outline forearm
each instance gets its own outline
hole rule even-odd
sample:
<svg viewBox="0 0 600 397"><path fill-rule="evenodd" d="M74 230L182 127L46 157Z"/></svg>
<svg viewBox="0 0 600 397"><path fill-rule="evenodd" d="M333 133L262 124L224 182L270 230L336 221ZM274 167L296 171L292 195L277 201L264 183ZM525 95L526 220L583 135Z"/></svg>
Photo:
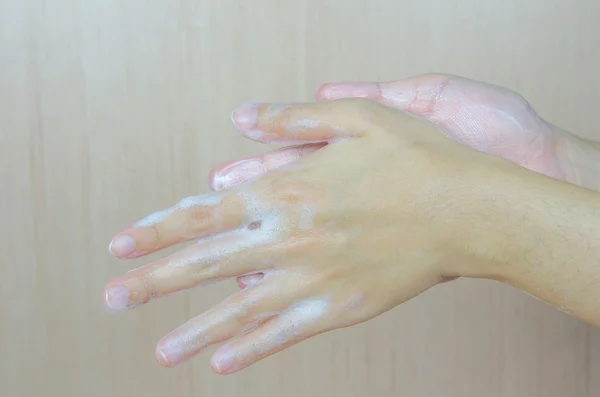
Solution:
<svg viewBox="0 0 600 397"><path fill-rule="evenodd" d="M498 229L501 237L504 233L507 254L498 257L506 259L505 263L496 264L499 268L498 276L504 281L517 287L571 314L600 327L600 194L595 192L548 178L521 178L523 192L513 196L502 227Z"/></svg>
<svg viewBox="0 0 600 397"><path fill-rule="evenodd" d="M552 126L553 134L557 137L556 154L562 166L565 176L565 180L577 185L586 187L600 192L600 143L578 137L571 134L557 127Z"/></svg>

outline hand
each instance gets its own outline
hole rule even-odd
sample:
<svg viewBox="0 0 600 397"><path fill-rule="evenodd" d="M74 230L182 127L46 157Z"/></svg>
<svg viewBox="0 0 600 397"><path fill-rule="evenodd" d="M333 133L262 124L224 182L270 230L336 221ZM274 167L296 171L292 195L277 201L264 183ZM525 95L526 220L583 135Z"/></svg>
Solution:
<svg viewBox="0 0 600 397"><path fill-rule="evenodd" d="M436 74L427 74L399 81L378 83L332 83L321 86L316 92L315 99L319 101L347 98L367 98L387 106L399 109L435 123L451 138L474 149L507 159L525 168L578 185L598 190L600 184L597 176L600 171L596 169L600 155L598 144L577 137L543 120L523 97L512 91L492 85L455 76ZM216 169L210 182L213 189L220 190L255 177L301 157L319 148L313 145L286 149L269 158L260 157L224 164Z"/></svg>
<svg viewBox="0 0 600 397"><path fill-rule="evenodd" d="M112 241L110 251L120 258L134 258L189 240L199 239L196 244L111 281L105 288L105 304L111 311L121 311L147 303L153 299L213 281L261 272L266 276L167 335L157 344L156 357L160 364L173 367L213 344L225 342L210 360L216 373L228 374L319 333L364 322L425 291L446 276L496 277L496 264L503 256L502 244L486 239L505 234L494 232L505 221L504 198L514 190L514 180L525 180L535 175L498 158L473 151L445 137L434 125L408 116L399 111L369 101L354 99L295 105L247 105L237 109L233 116L237 127L247 137L264 143L329 141L329 145L257 179L221 192L186 199L172 207L154 214L121 231ZM476 231L478 244L470 243Z"/></svg>
<svg viewBox="0 0 600 397"><path fill-rule="evenodd" d="M455 76L439 74L426 74L399 81L378 83L332 83L321 86L316 92L315 99L319 101L347 98L366 98L390 107L405 111L434 123L451 138L474 149L507 159L525 168L578 185L598 190L600 186L600 151L598 145L575 136L543 120L523 97L513 91L489 84ZM256 177L302 157L322 147L318 145L305 145L285 149L272 154L227 163L216 168L211 175L210 184L215 191L230 187ZM243 288L259 280L261 274L238 277L238 285Z"/></svg>
<svg viewBox="0 0 600 397"><path fill-rule="evenodd" d="M507 159L526 168L559 179L565 179L566 161L558 157L557 151L569 134L560 131L540 118L523 97L512 91L488 84L454 76L435 74L428 74L394 82L378 83L332 83L321 86L316 92L315 99L321 101L348 98L366 98L390 107L405 111L434 123L451 138L474 149ZM293 161L319 148L313 144L297 147L287 148L273 156L245 159L241 162L230 162L219 167L215 170L210 182L212 189L219 190L229 187Z"/></svg>

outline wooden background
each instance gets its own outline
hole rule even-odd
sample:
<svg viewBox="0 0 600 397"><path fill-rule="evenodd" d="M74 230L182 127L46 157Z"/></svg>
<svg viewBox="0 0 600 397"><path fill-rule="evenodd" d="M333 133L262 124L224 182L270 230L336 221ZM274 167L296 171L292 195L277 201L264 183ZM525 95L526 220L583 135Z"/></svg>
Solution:
<svg viewBox="0 0 600 397"><path fill-rule="evenodd" d="M106 281L144 262L121 263L108 255L107 246L112 234L127 223L188 195L205 192L208 169L222 161L266 149L242 140L230 126L229 113L243 101L309 100L319 83L343 80L391 80L425 72L447 72L506 86L522 93L546 119L579 134L599 138L597 107L600 103L600 29L598 0L411 1L407 0L160 0L0 0L0 234L0 395L8 397L181 396L305 396L592 397L600 396L600 331L567 316L511 288L491 282L461 281L444 285L366 324L314 338L236 375L221 378L209 372L208 352L174 370L161 369L153 360L155 342L174 327L210 307L235 288L233 281L172 297L124 315L107 315L101 310L101 289Z"/></svg>

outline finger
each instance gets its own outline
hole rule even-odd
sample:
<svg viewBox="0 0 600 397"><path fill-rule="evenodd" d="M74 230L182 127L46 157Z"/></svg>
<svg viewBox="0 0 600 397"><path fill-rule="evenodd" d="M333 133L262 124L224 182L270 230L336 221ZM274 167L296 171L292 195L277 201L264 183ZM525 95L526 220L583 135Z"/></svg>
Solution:
<svg viewBox="0 0 600 397"><path fill-rule="evenodd" d="M322 142L364 135L370 126L371 113L377 110L372 103L349 100L341 100L334 103L305 103L288 105L280 104L246 104L239 107L232 113L232 119L237 129L247 138L264 143L276 143L291 142L295 143Z"/></svg>
<svg viewBox="0 0 600 397"><path fill-rule="evenodd" d="M316 102L323 101L334 100L346 98L363 98L378 102L385 105L389 105L382 93L382 87L389 83L371 82L338 82L336 83L327 83L320 86L314 94L314 98Z"/></svg>
<svg viewBox="0 0 600 397"><path fill-rule="evenodd" d="M155 355L159 364L168 367L173 367L197 354L208 346L226 341L247 331L256 328L257 324L261 323L275 316L287 306L291 300L291 294L281 293L282 289L278 286L277 277L273 277L269 283L262 283L254 287L238 292L210 310L191 320L166 336L158 342Z"/></svg>
<svg viewBox="0 0 600 397"><path fill-rule="evenodd" d="M211 194L187 198L172 207L155 213L143 219L117 234L110 243L109 250L112 254L120 258L133 258L145 255L178 243L230 230L239 227L247 220L247 210L246 205L242 199L235 195L221 195Z"/></svg>
<svg viewBox="0 0 600 397"><path fill-rule="evenodd" d="M128 273L109 282L104 291L106 309L111 312L119 312L139 306L157 298L209 283L269 268L276 253L283 256L284 248L279 249L272 247L273 237L271 233L259 230L243 229L205 239L168 257Z"/></svg>
<svg viewBox="0 0 600 397"><path fill-rule="evenodd" d="M213 169L209 177L209 184L212 190L219 191L240 185L251 180L296 161L325 146L327 143L315 143L288 147L277 150L261 155L223 164Z"/></svg>
<svg viewBox="0 0 600 397"><path fill-rule="evenodd" d="M444 98L445 89L451 81L463 80L467 83L471 81L454 76L439 74L425 74L398 81L388 82L352 82L323 84L314 96L317 101L332 100L343 98L364 98L372 100L387 106L397 108L421 116L425 117L433 113L438 102Z"/></svg>
<svg viewBox="0 0 600 397"><path fill-rule="evenodd" d="M292 146L273 151L262 155L224 164L216 167L211 173L209 177L209 184L212 190L219 191L240 185L253 179L298 160L327 145L327 143L317 143ZM249 275L237 277L236 281L240 289L244 289L254 285L264 277L263 272Z"/></svg>
<svg viewBox="0 0 600 397"><path fill-rule="evenodd" d="M245 368L260 360L287 348L303 340L325 331L325 326L330 303L326 300L315 299L301 302L294 305L278 316L266 322L255 330L228 343L217 350L211 360L211 366L216 373L223 374L229 374Z"/></svg>

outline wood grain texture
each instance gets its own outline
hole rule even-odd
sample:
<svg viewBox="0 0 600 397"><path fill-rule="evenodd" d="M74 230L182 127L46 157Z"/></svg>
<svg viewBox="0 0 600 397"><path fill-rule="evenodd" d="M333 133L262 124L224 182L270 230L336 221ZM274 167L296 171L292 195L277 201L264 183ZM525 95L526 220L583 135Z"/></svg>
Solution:
<svg viewBox="0 0 600 397"><path fill-rule="evenodd" d="M579 134L600 139L596 108L600 102L600 82L595 78L600 67L599 29L600 5L596 0L459 1L313 0L300 1L186 0L152 1L131 0L0 0L0 157L1 215L0 348L0 383L3 397L181 396L307 396L592 397L600 396L600 332L508 287L490 282L461 281L444 285L364 325L319 336L231 377L218 377L210 372L207 353L173 371L161 368L153 360L154 343L168 331L219 301L236 287L230 282L172 297L124 315L111 316L102 312L100 290L110 278L144 262L122 263L112 258L105 249L113 233L129 222L191 194L207 191L205 180L210 168L224 160L265 150L238 137L228 122L230 111L242 101L307 101L320 83L343 80L390 80L433 71L457 74L513 88L523 94L547 120Z"/></svg>

